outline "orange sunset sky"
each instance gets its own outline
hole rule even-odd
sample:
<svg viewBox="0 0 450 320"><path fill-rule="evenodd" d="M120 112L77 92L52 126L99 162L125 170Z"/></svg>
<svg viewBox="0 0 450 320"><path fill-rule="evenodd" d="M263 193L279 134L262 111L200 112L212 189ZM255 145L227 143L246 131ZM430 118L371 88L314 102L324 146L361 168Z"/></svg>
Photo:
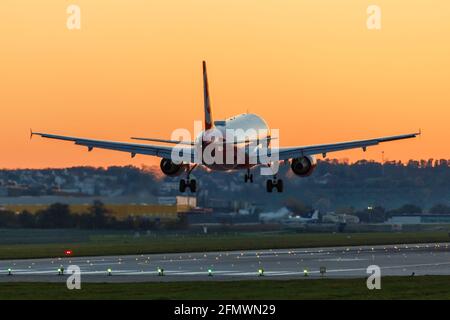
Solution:
<svg viewBox="0 0 450 320"><path fill-rule="evenodd" d="M333 153L329 157L354 160L365 158L380 160L383 149L386 159L450 158L450 0L340 0L83 0L1 0L0 5L0 103L2 120L0 130L1 168L31 168L89 165L95 166L157 164L157 158L141 156L131 159L129 154L102 150L88 151L71 143L35 138L29 141L29 129L76 136L127 141L130 136L169 138L173 129L182 127L193 129L193 121L203 119L201 61L207 59L213 112L216 120L247 111L259 114L274 128L280 128L280 146L333 142L412 132L422 128L423 137L370 148L365 154L361 150ZM382 30L368 30L366 8L372 4L380 5L382 12ZM81 7L81 30L68 30L66 9L71 3Z"/></svg>

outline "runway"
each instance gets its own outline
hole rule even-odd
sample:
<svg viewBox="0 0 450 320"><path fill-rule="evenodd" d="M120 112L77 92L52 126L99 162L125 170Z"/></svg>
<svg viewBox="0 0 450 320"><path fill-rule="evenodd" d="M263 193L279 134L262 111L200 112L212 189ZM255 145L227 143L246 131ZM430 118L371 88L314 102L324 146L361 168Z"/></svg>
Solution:
<svg viewBox="0 0 450 320"><path fill-rule="evenodd" d="M108 256L18 260L0 260L0 282L21 281L42 281L51 282L66 281L68 275L66 271L69 265L80 266L82 282L137 282L160 281L192 281L270 279L298 279L328 277L333 278L367 277L367 266L378 265L381 269L381 276L408 275L450 275L450 243L430 243L420 244L373 246L337 247L240 251L171 254L150 254L119 256ZM65 270L64 275L58 275L58 269L62 266ZM164 269L164 276L158 275L158 268ZM327 270L321 275L321 267ZM259 275L259 270L263 271L263 276Z"/></svg>

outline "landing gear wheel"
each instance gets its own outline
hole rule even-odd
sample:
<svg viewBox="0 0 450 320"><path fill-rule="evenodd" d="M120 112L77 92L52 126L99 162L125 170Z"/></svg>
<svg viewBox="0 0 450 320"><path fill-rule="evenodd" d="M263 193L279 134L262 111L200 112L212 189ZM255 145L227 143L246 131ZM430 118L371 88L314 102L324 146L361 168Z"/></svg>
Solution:
<svg viewBox="0 0 450 320"><path fill-rule="evenodd" d="M246 184L248 182L253 183L253 174L251 174L249 169L248 168L246 175L245 173L244 180Z"/></svg>
<svg viewBox="0 0 450 320"><path fill-rule="evenodd" d="M267 192L271 193L273 190L273 188L276 188L278 193L279 193L283 192L284 188L283 180L274 178L276 179L271 180L267 180L266 184L266 188Z"/></svg>
<svg viewBox="0 0 450 320"><path fill-rule="evenodd" d="M182 193L184 193L186 189L186 181L183 179L181 179L179 183L179 191Z"/></svg>
<svg viewBox="0 0 450 320"><path fill-rule="evenodd" d="M282 181L281 179L277 181L276 186L278 193L284 192L283 191L283 179Z"/></svg>
<svg viewBox="0 0 450 320"><path fill-rule="evenodd" d="M197 187L196 180L194 179L192 180L190 180L189 183L189 187L192 193L195 193L196 191L196 185Z"/></svg>
<svg viewBox="0 0 450 320"><path fill-rule="evenodd" d="M266 188L267 192L271 193L273 188L273 184L272 180L267 180L266 184Z"/></svg>

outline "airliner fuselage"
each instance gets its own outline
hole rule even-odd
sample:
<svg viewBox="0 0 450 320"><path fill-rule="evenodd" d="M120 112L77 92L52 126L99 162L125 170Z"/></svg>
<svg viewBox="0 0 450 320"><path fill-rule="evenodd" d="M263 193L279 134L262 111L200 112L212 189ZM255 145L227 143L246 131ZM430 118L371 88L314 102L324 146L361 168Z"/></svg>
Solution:
<svg viewBox="0 0 450 320"><path fill-rule="evenodd" d="M261 143L270 144L270 131L266 122L259 116L255 114L241 114L226 119L222 121L215 121L213 127L200 133L196 139L196 143L201 142L201 147L203 159L209 155L206 151L208 147L215 143L216 148L211 152L215 159L214 164L207 161L202 161L202 164L208 168L214 170L226 171L250 168L257 164L250 161L249 154L252 151L248 148L261 148ZM238 155L243 155L245 159L240 159ZM227 156L229 152L232 152L232 156ZM220 152L220 155L215 153Z"/></svg>

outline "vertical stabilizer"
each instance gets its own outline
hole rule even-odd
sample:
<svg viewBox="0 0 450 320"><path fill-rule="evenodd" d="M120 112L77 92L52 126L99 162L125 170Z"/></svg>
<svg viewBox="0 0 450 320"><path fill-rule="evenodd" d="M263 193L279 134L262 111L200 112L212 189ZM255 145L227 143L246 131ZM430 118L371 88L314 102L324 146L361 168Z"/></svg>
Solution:
<svg viewBox="0 0 450 320"><path fill-rule="evenodd" d="M204 104L205 124L205 130L211 129L213 126L213 120L211 108L211 104L209 92L208 81L207 76L206 61L203 61L203 82L204 100Z"/></svg>

